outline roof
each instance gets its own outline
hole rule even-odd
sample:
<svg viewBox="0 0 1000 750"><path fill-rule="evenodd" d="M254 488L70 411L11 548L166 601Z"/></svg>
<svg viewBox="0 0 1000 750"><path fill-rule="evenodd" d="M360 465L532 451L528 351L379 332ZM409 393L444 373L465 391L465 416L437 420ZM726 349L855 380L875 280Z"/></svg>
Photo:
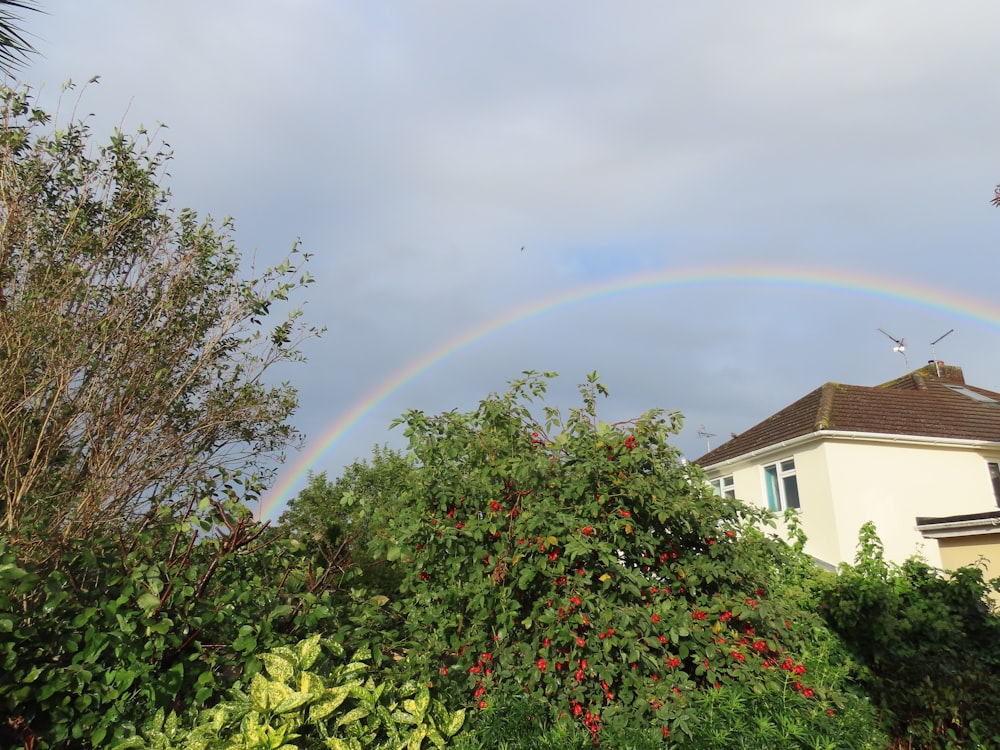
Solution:
<svg viewBox="0 0 1000 750"><path fill-rule="evenodd" d="M849 432L1000 442L1000 393L967 385L960 367L933 362L904 376L878 386L862 386L827 383L696 460L700 466L709 466L818 431Z"/></svg>
<svg viewBox="0 0 1000 750"><path fill-rule="evenodd" d="M956 515L944 517L916 517L916 528L924 537L936 539L1000 534L1000 509L985 512Z"/></svg>

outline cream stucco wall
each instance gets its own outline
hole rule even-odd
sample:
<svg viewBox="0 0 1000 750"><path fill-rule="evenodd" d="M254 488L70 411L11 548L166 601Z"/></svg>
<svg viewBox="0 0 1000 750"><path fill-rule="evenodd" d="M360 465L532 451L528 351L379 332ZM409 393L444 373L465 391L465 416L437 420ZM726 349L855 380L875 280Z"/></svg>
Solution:
<svg viewBox="0 0 1000 750"><path fill-rule="evenodd" d="M854 561L859 527L872 520L883 543L887 559L899 562L914 554L921 554L931 566L943 566L938 544L923 538L915 528L916 516L935 517L993 510L997 508L986 464L988 455L968 445L942 444L903 440L889 441L853 436L841 439L827 432L822 439L800 441L783 449L765 451L748 459L710 468L710 477L733 474L736 496L744 501L767 507L762 466L790 457L794 457L801 505L800 515L809 554L832 564Z"/></svg>
<svg viewBox="0 0 1000 750"><path fill-rule="evenodd" d="M943 567L950 570L966 566L984 565L984 580L989 580L1000 577L1000 534L978 534L974 535L941 538L937 540L940 550Z"/></svg>

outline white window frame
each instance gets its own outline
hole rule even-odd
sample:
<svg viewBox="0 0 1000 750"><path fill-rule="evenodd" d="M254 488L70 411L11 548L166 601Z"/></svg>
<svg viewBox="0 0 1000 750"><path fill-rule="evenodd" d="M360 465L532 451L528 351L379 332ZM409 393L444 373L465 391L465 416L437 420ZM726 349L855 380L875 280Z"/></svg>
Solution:
<svg viewBox="0 0 1000 750"><path fill-rule="evenodd" d="M716 494L720 497L735 499L736 495L733 475L726 475L711 480L710 483Z"/></svg>
<svg viewBox="0 0 1000 750"><path fill-rule="evenodd" d="M997 506L1000 507L1000 461L987 461L988 470Z"/></svg>
<svg viewBox="0 0 1000 750"><path fill-rule="evenodd" d="M763 495L770 510L774 512L782 512L788 508L800 508L800 501L794 457L788 457L762 467L762 475L764 490Z"/></svg>

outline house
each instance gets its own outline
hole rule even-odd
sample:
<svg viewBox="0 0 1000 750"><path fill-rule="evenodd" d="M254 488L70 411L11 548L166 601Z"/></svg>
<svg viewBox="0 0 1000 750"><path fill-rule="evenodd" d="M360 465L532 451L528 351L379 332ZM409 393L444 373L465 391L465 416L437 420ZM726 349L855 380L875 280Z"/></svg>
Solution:
<svg viewBox="0 0 1000 750"><path fill-rule="evenodd" d="M934 361L900 378L875 387L827 383L697 459L718 493L781 512L788 507L799 508L801 525L808 538L807 553L830 565L854 561L860 526L872 520L883 543L886 558L899 563L917 553L933 566L949 568L974 563L981 555L993 561L986 577L1000 576L1000 393L966 384L961 368Z"/></svg>

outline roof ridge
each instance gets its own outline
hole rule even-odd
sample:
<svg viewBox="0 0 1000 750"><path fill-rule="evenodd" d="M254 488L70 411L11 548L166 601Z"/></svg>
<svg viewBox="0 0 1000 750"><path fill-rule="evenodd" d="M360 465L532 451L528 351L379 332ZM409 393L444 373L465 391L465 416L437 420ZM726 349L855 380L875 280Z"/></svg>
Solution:
<svg viewBox="0 0 1000 750"><path fill-rule="evenodd" d="M827 382L821 388L820 398L814 428L817 430L827 430L832 428L833 403L835 394L840 389L841 384L833 382Z"/></svg>

